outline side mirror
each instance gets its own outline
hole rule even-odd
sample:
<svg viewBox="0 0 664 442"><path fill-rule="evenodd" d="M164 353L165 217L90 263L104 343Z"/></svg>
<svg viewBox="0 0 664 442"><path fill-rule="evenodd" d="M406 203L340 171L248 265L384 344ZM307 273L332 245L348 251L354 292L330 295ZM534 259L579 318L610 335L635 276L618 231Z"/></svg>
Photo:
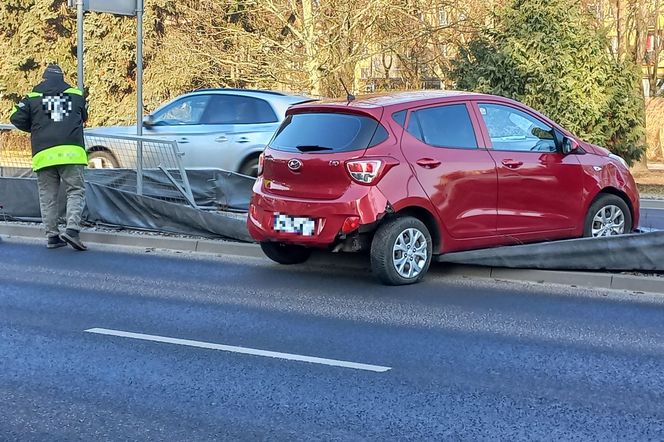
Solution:
<svg viewBox="0 0 664 442"><path fill-rule="evenodd" d="M154 117L151 115L147 115L143 120L143 126L147 128L150 128L156 125L154 124L156 123Z"/></svg>
<svg viewBox="0 0 664 442"><path fill-rule="evenodd" d="M562 145L562 150L563 154L567 155L575 152L578 151L579 147L579 143L575 140L571 138L567 137L564 137Z"/></svg>

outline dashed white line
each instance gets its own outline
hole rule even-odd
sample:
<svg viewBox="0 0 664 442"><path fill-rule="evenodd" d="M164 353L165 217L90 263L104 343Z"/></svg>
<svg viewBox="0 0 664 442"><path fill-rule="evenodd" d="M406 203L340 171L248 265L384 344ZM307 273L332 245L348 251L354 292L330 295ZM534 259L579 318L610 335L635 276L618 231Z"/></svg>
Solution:
<svg viewBox="0 0 664 442"><path fill-rule="evenodd" d="M369 371L382 373L390 370L390 367L359 363L339 360L315 357L295 354L270 351L236 346L232 346L198 341L131 332L101 328L93 328L85 330L85 332L97 334L172 344L230 352L251 355L267 357L325 365Z"/></svg>

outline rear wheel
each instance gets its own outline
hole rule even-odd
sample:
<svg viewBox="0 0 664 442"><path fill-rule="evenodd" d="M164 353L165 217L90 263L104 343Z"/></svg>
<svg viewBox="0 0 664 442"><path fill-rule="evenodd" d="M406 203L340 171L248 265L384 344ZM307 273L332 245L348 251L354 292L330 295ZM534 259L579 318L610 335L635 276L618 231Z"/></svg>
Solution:
<svg viewBox="0 0 664 442"><path fill-rule="evenodd" d="M255 178L256 178L258 174L258 165L259 161L258 156L254 158L250 158L244 161L238 173Z"/></svg>
<svg viewBox="0 0 664 442"><path fill-rule="evenodd" d="M114 156L111 152L104 150L96 150L88 153L88 168L101 169L105 169L118 168L119 164Z"/></svg>
<svg viewBox="0 0 664 442"><path fill-rule="evenodd" d="M303 246L282 243L274 242L261 242L260 244L261 248L266 256L277 263L286 265L299 264L307 261L311 254L311 249Z"/></svg>
<svg viewBox="0 0 664 442"><path fill-rule="evenodd" d="M584 237L599 237L612 236L631 233L632 227L632 220L631 213L627 205L623 199L613 194L604 194L597 199L590 207L586 216L584 228Z"/></svg>
<svg viewBox="0 0 664 442"><path fill-rule="evenodd" d="M371 268L381 282L387 285L402 285L415 283L421 280L429 268L432 257L432 239L427 227L418 219L411 217L400 217L385 222L377 230L372 241L371 250Z"/></svg>

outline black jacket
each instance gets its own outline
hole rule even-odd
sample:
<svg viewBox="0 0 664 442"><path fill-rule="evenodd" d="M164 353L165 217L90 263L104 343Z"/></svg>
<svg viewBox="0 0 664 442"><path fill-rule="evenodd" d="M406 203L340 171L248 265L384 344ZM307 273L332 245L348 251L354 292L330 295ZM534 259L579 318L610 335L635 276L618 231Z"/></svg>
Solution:
<svg viewBox="0 0 664 442"><path fill-rule="evenodd" d="M85 147L83 129L83 124L88 118L85 99L82 92L78 89L72 87L61 79L55 78L49 78L39 84L15 107L10 119L11 123L19 129L31 133L32 152L33 156L49 148L64 145Z"/></svg>

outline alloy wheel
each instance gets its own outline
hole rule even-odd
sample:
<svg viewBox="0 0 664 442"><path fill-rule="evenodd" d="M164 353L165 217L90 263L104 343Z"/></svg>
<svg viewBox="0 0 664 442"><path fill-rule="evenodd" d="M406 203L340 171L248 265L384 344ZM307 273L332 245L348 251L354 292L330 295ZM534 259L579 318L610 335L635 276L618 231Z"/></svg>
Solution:
<svg viewBox="0 0 664 442"><path fill-rule="evenodd" d="M594 215L592 223L592 237L602 237L620 235L625 232L625 216L622 209L614 205L608 205L603 207Z"/></svg>
<svg viewBox="0 0 664 442"><path fill-rule="evenodd" d="M394 266L396 270L401 277L409 279L417 277L425 267L428 259L427 250L427 242L426 238L422 232L415 228L408 228L400 233L397 237L393 247L392 257Z"/></svg>

